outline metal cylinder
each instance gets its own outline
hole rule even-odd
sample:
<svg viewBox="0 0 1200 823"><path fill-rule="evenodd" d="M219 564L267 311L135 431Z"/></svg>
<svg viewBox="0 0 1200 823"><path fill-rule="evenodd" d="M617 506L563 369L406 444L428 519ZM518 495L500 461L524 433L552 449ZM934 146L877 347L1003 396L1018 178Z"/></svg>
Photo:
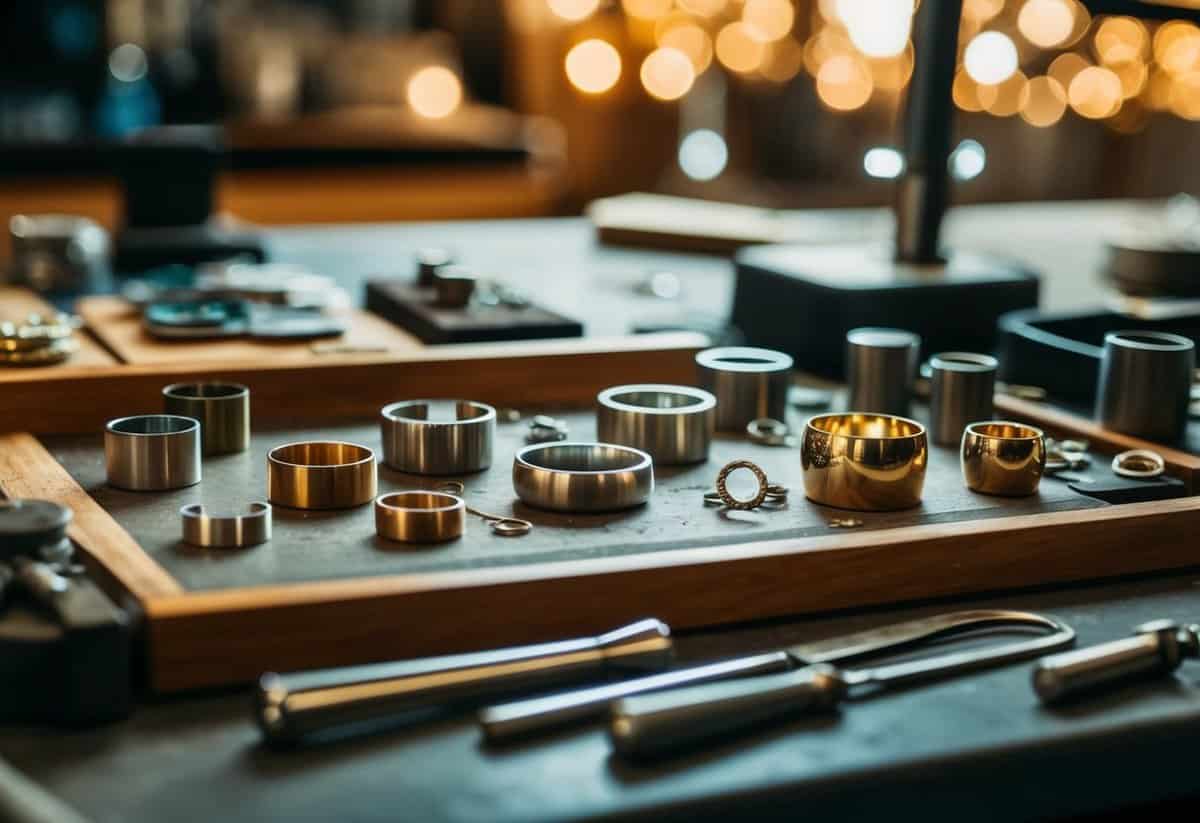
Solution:
<svg viewBox="0 0 1200 823"><path fill-rule="evenodd" d="M701 351L696 356L700 386L716 397L716 413L715 426L717 430L744 433L747 425L755 419L768 418L785 421L793 360L789 355L773 350L749 347L719 347Z"/></svg>
<svg viewBox="0 0 1200 823"><path fill-rule="evenodd" d="M491 405L465 400L410 400L390 404L382 409L380 421L384 461L388 466L399 471L427 475L452 475L482 471L491 465L496 423L496 411ZM451 414L437 420L429 420L431 408L435 403L451 407Z"/></svg>
<svg viewBox="0 0 1200 823"><path fill-rule="evenodd" d="M461 498L451 494L433 491L407 491L382 494L376 498L374 506L377 535L386 539L409 543L437 543L450 541L461 537L465 528L465 503Z"/></svg>
<svg viewBox="0 0 1200 823"><path fill-rule="evenodd" d="M971 423L990 420L994 415L994 391L998 361L989 355L961 352L937 354L931 358L930 433L933 442L939 445L956 446L960 444L966 426Z"/></svg>
<svg viewBox="0 0 1200 823"><path fill-rule="evenodd" d="M241 452L248 448L250 439L250 411L249 390L244 384L214 383L173 384L163 388L164 410L169 414L191 417L200 421L202 450L205 456Z"/></svg>
<svg viewBox="0 0 1200 823"><path fill-rule="evenodd" d="M1195 344L1187 337L1155 331L1113 331L1105 336L1095 412L1095 417L1105 428L1158 442L1174 443L1182 439L1187 426L1189 401L1195 363Z"/></svg>
<svg viewBox="0 0 1200 823"><path fill-rule="evenodd" d="M418 250L416 254L416 271L417 275L416 282L419 287L429 288L433 286L436 272L439 268L454 263L454 256L449 250L438 247L426 247Z"/></svg>
<svg viewBox="0 0 1200 823"><path fill-rule="evenodd" d="M272 503L298 509L343 509L365 504L375 498L377 485L375 456L371 449L352 443L336 441L306 441L278 446L268 453L268 497Z"/></svg>
<svg viewBox="0 0 1200 823"><path fill-rule="evenodd" d="M206 548L238 548L258 545L270 541L272 526L272 508L268 503L260 501L248 503L243 514L216 515L211 513L203 504L191 504L181 507L182 538L185 543Z"/></svg>
<svg viewBox="0 0 1200 823"><path fill-rule="evenodd" d="M677 465L701 462L707 459L714 427L716 400L712 393L692 387L658 384L635 384L612 387L603 391L597 397L597 430L600 441L633 447L649 453L657 465Z"/></svg>
<svg viewBox="0 0 1200 823"><path fill-rule="evenodd" d="M920 337L913 333L898 329L865 327L850 330L847 334L847 411L905 416L910 415L912 387L918 363Z"/></svg>
<svg viewBox="0 0 1200 823"><path fill-rule="evenodd" d="M643 451L619 445L600 443L563 442L530 445L519 450L514 457L513 482L515 492L524 503L538 508L566 512L605 512L635 507L646 502L654 490L653 459Z"/></svg>
<svg viewBox="0 0 1200 823"><path fill-rule="evenodd" d="M174 489L193 485L201 481L201 458L200 423L193 418L171 415L139 415L112 420L106 424L104 441L108 484L117 488L136 491L154 491Z"/></svg>

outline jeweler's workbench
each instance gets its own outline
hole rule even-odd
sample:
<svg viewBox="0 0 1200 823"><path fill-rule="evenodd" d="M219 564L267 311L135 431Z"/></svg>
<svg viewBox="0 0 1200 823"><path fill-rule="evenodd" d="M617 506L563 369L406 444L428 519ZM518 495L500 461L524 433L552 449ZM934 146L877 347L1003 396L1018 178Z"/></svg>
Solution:
<svg viewBox="0 0 1200 823"><path fill-rule="evenodd" d="M317 436L379 447L379 423L356 406L337 423L257 423L248 452L205 460L203 485L152 496L106 488L98 432L43 436L44 445L77 483L133 537L150 563L111 564L112 575L148 587L150 682L163 689L244 681L267 666L313 665L497 646L595 630L612 618L655 614L680 627L844 609L1192 565L1186 541L1197 533L1197 498L1110 507L1047 477L1037 498L983 498L962 488L954 450L932 449L924 505L913 512L858 515L862 528L830 529L836 514L803 501L798 449L751 445L742 438L717 437L708 463L658 470L658 492L647 508L614 515L561 515L534 511L514 501L508 473L525 424L500 424L492 470L465 478L467 505L533 520L533 533L522 538L497 538L470 515L464 539L440 548L395 547L375 538L368 508L332 513L276 511L274 542L229 553L186 549L179 541L179 505L227 503L264 496L267 448ZM503 752L481 748L469 717L290 756L271 756L257 749L241 698L182 698L141 709L128 726L81 734L70 755L38 731L0 731L0 744L14 761L99 820L310 818L394 819L399 808L420 819L473 820L615 817L647 811L684 818L826 814L847 819L918 807L924 819L1019 819L1083 813L1192 791L1183 748L1200 727L1195 671L1156 686L1135 687L1075 710L1040 709L1028 687L1028 666L1015 666L965 680L865 701L843 717L804 721L657 769L632 769L609 759L598 731L582 731ZM585 318L588 335L614 335L680 307L633 295L630 286L646 269L669 268L682 276L686 311L720 314L728 307L728 263L717 259L596 247L582 221L282 231L272 234L275 254L343 275L353 287L384 259L406 259L416 246L441 242L492 267L511 267L514 279L556 310ZM1128 212L1128 205L971 208L951 217L950 232L957 242L1016 253L1046 272L1045 302L1054 303L1088 286L1102 230ZM1118 635L1145 618L1194 613L1190 577L1176 577L989 600L1005 607L1042 609L1069 621L1086 644ZM678 643L685 659L709 658L847 631L948 608L944 605L697 634ZM724 461L750 456L795 496L786 507L743 513L707 508L700 499ZM304 624L285 618L253 622L295 596L297 607L330 602L320 583L340 585L342 603L369 602L361 611L319 610ZM429 486L428 481L380 467L379 492ZM382 575L416 603L371 599L370 578ZM1035 772L1054 776L1017 794L1006 789L1004 776ZM594 414L568 410L573 439L593 437ZM370 403L414 396L399 382L369 389ZM98 763L78 754L95 746L126 751ZM841 564L821 550L827 537L855 560ZM537 569L523 588L490 600L529 568ZM672 563L691 569L687 584L667 584ZM473 396L474 373L459 373L460 395ZM327 631L353 614L360 621L353 631ZM517 406L522 386L504 385L505 401ZM130 386L168 381L132 374ZM521 383L541 379L534 365Z"/></svg>

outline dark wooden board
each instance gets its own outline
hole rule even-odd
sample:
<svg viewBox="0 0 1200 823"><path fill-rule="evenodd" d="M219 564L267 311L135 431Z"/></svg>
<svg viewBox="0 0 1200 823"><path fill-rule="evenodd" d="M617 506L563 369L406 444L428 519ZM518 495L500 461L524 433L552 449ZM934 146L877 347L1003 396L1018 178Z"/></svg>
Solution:
<svg viewBox="0 0 1200 823"><path fill-rule="evenodd" d="M321 438L347 440L381 450L378 424L364 423L302 428L259 428L247 453L206 459L201 485L166 493L127 492L106 487L100 436L50 437L43 441L52 454L148 553L189 591L486 568L628 556L681 549L845 534L829 525L830 519L851 516L864 520L863 530L873 530L1100 507L1104 504L1071 491L1063 481L1047 480L1035 498L1008 498L979 495L964 489L954 449L933 448L923 505L917 509L890 513L849 513L805 501L797 449L754 445L739 437L719 437L706 464L658 469L656 491L650 504L621 514L565 515L535 510L516 501L511 484L512 455L523 443L523 424L500 424L492 469L466 478L468 504L483 511L520 516L536 523L532 534L517 539L494 536L478 518L470 517L465 538L436 548L398 544L375 536L372 506L337 512L306 512L276 507L273 540L264 546L238 551L198 550L180 542L179 507L195 502L226 509L266 497L266 451L282 443ZM702 492L714 488L716 472L725 462L748 457L763 466L771 480L789 486L794 496L784 509L734 512L703 505ZM442 479L406 475L381 466L380 491L431 487ZM573 439L595 440L594 416L588 413L567 414Z"/></svg>

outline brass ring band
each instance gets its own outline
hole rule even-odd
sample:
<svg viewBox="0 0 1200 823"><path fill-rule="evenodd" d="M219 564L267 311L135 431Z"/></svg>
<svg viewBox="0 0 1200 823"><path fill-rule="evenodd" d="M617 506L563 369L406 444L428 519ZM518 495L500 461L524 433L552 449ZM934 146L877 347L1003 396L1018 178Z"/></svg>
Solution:
<svg viewBox="0 0 1200 823"><path fill-rule="evenodd" d="M1159 453L1149 450L1140 449L1123 452L1115 456L1112 462L1112 471L1119 476L1131 478L1151 478L1161 476L1165 471L1165 460Z"/></svg>
<svg viewBox="0 0 1200 823"><path fill-rule="evenodd" d="M965 483L969 489L980 493L1004 496L1028 496L1036 493L1046 468L1046 452L1043 432L1035 427L1004 421L989 421L969 424L965 429L961 444L961 465Z"/></svg>
<svg viewBox="0 0 1200 823"><path fill-rule="evenodd" d="M840 508L867 511L890 511L915 507L920 504L928 460L928 447L926 429L919 422L893 415L850 412L815 416L806 425L801 444L801 459L806 495L811 501Z"/></svg>
<svg viewBox="0 0 1200 823"><path fill-rule="evenodd" d="M371 501L376 495L376 465L374 453L367 447L341 441L304 441L274 447L268 454L268 498L273 504L302 509L338 509L355 507Z"/></svg>
<svg viewBox="0 0 1200 823"><path fill-rule="evenodd" d="M203 453L208 456L246 451L250 441L250 413L249 388L240 384L211 382L211 383L174 384L166 386L162 391L165 412L197 419L200 423L200 435Z"/></svg>
<svg viewBox="0 0 1200 823"><path fill-rule="evenodd" d="M381 494L377 497L374 504L376 531L379 536L394 541L410 543L435 543L444 542L461 537L465 527L466 506L462 498L444 492L428 491L404 491Z"/></svg>
<svg viewBox="0 0 1200 823"><path fill-rule="evenodd" d="M738 510L751 510L761 505L767 499L769 484L765 472L756 464L748 460L735 460L722 467L717 477L717 494L728 508ZM738 499L729 492L727 482L728 477L736 470L747 469L755 476L758 486L754 497L749 499Z"/></svg>

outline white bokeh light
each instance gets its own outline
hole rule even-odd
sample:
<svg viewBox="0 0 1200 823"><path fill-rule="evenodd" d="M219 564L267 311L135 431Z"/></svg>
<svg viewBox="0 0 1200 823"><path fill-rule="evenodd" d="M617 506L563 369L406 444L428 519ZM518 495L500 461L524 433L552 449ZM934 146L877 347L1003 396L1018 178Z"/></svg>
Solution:
<svg viewBox="0 0 1200 823"><path fill-rule="evenodd" d="M904 157L897 149L889 147L875 147L870 149L864 154L863 165L865 172L871 177L883 179L895 179L903 172L905 165Z"/></svg>
<svg viewBox="0 0 1200 823"><path fill-rule="evenodd" d="M962 141L951 154L949 161L950 170L953 177L960 181L967 181L979 176L986 167L986 152L983 146L975 140L968 139Z"/></svg>
<svg viewBox="0 0 1200 823"><path fill-rule="evenodd" d="M838 0L836 8L854 46L866 56L879 58L896 56L904 51L908 42L914 6L914 0Z"/></svg>
<svg viewBox="0 0 1200 823"><path fill-rule="evenodd" d="M724 138L716 132L708 129L700 129L690 133L684 137L679 146L678 157L679 166L686 176L696 181L709 181L719 176L724 170L728 161L728 150Z"/></svg>
<svg viewBox="0 0 1200 823"><path fill-rule="evenodd" d="M979 84L992 85L1003 82L1014 74L1018 67L1018 55L1016 47L1011 38L1001 32L987 31L979 34L968 43L964 53L964 67L968 75Z"/></svg>

